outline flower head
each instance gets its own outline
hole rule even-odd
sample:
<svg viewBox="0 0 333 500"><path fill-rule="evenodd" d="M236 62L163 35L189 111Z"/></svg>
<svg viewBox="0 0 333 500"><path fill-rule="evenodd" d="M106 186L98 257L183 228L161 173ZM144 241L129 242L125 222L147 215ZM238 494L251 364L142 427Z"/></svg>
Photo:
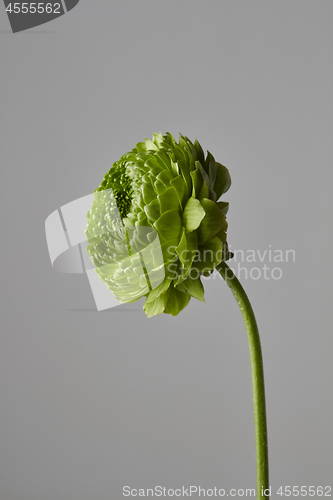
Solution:
<svg viewBox="0 0 333 500"><path fill-rule="evenodd" d="M177 315L188 303L192 297L204 301L204 292L200 277L209 275L220 262L229 258L226 236L228 202L217 201L230 187L231 181L228 169L216 161L209 152L205 155L199 143L181 135L178 143L170 133L163 135L159 133L141 143L114 163L95 192L95 200L87 216L86 236L89 244L87 250L99 276L107 285L121 302L132 302L146 295L144 310L148 317L162 312Z"/></svg>

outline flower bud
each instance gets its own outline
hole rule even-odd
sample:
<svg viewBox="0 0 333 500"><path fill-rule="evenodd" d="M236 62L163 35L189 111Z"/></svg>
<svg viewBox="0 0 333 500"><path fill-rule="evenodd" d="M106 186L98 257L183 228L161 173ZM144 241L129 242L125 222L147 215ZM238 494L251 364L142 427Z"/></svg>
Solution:
<svg viewBox="0 0 333 500"><path fill-rule="evenodd" d="M87 216L88 221L86 231L88 243L87 250L99 276L122 303L132 302L146 295L144 310L149 317L163 312L176 315L187 305L192 297L204 302L204 291L200 276L208 276L220 262L229 258L226 235L227 227L226 215L229 203L217 200L230 188L231 181L228 169L216 161L209 152L205 155L199 143L181 135L178 144L171 134L159 133L141 143L114 163L95 192L95 200Z"/></svg>

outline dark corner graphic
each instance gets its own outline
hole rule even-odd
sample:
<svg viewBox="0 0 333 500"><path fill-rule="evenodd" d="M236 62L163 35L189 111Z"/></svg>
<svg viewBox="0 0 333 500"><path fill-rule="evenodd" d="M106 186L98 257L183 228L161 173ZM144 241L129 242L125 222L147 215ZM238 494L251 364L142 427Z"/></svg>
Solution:
<svg viewBox="0 0 333 500"><path fill-rule="evenodd" d="M19 32L25 30L44 24L57 18L74 8L79 2L79 0L56 0L34 1L15 1L3 0L13 33Z"/></svg>

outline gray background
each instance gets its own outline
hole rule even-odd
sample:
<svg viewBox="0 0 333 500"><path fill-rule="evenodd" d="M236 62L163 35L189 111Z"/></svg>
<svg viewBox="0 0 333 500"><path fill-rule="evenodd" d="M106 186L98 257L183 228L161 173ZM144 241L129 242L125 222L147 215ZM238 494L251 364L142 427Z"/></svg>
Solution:
<svg viewBox="0 0 333 500"><path fill-rule="evenodd" d="M252 302L261 331L266 380L271 480L274 492L281 485L332 485L333 481L332 426L332 199L332 33L333 5L331 1L125 1L81 0L77 7L61 18L28 32L12 35L4 8L0 5L1 109L1 287L2 299L0 360L1 374L1 500L101 500L122 498L122 487L189 486L232 488L255 488L255 461L250 368L246 336L237 304L221 280L206 280L206 305L194 300L176 319L165 315L147 320L136 304L96 313L86 276L57 274L51 267L45 241L44 220L59 206L92 192L112 163L139 141L157 131L180 133L197 140L231 171L233 186L224 198L230 202L229 240L233 249L295 249L297 262L282 263L283 277L279 280L242 280Z"/></svg>

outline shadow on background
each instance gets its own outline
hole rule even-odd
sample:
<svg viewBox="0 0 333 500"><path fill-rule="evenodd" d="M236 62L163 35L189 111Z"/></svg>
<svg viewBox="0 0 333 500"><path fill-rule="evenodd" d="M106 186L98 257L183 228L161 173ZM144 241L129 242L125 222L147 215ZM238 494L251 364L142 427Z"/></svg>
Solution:
<svg viewBox="0 0 333 500"><path fill-rule="evenodd" d="M115 308L98 311L95 309L88 308L78 309L66 309L66 311L71 312L86 312L101 313L105 313L124 312L137 312L141 310L142 309L135 309L123 308L120 306L116 308Z"/></svg>
<svg viewBox="0 0 333 500"><path fill-rule="evenodd" d="M57 33L57 31L24 31L16 33L16 35L20 35L25 34L25 35L34 34L44 34ZM0 34L9 34L13 35L13 32L10 30L2 30L1 29Z"/></svg>

